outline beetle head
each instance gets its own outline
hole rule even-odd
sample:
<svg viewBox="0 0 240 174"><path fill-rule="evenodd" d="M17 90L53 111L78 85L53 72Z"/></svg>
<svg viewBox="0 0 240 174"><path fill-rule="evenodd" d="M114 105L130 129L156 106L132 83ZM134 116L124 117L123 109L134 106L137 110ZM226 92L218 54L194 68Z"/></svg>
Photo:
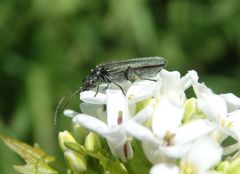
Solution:
<svg viewBox="0 0 240 174"><path fill-rule="evenodd" d="M83 81L83 85L82 86L81 91L85 91L93 88L96 87L96 86L98 82L98 76L96 70L91 70L91 71L90 75L86 77Z"/></svg>

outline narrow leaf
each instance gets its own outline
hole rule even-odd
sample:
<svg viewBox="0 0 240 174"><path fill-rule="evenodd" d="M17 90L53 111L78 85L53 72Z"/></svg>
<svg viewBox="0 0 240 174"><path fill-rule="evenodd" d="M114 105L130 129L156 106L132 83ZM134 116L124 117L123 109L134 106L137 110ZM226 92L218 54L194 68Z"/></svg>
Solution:
<svg viewBox="0 0 240 174"><path fill-rule="evenodd" d="M42 150L38 145L35 145L34 147L27 144L14 139L8 137L3 135L0 135L0 139L2 139L5 144L12 150L14 151L24 159L27 164L22 166L13 166L15 170L21 173L26 174L57 174L58 172L50 166L47 164L56 160L55 159L53 156L49 155Z"/></svg>

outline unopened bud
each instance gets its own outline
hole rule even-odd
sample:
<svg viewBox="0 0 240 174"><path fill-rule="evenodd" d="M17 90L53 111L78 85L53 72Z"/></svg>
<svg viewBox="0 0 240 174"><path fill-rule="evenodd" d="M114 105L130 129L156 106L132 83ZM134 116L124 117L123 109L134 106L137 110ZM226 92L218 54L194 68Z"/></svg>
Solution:
<svg viewBox="0 0 240 174"><path fill-rule="evenodd" d="M101 150L101 142L97 134L96 134L92 132L90 132L87 136L85 140L85 148L90 151L97 152L100 148Z"/></svg>
<svg viewBox="0 0 240 174"><path fill-rule="evenodd" d="M232 161L231 162L228 170L230 174L239 174L240 172L240 158L237 158Z"/></svg>
<svg viewBox="0 0 240 174"><path fill-rule="evenodd" d="M86 171L87 167L87 162L84 156L75 152L71 150L66 150L64 153L65 161L69 169L73 172L77 172L82 173Z"/></svg>
<svg viewBox="0 0 240 174"><path fill-rule="evenodd" d="M79 141L82 145L88 133L88 131L83 127L77 124L75 124L73 128L73 133L74 137L78 140L78 143Z"/></svg>
<svg viewBox="0 0 240 174"><path fill-rule="evenodd" d="M184 104L184 110L185 108L183 119L184 123L186 123L190 121L194 113L196 113L196 99L194 98L189 98L191 99L186 100Z"/></svg>
<svg viewBox="0 0 240 174"><path fill-rule="evenodd" d="M71 142L76 143L76 142L75 138L71 135L71 133L67 131L62 131L64 132L59 132L58 137L59 145L63 152L64 151L68 148L64 145L64 143L69 142Z"/></svg>

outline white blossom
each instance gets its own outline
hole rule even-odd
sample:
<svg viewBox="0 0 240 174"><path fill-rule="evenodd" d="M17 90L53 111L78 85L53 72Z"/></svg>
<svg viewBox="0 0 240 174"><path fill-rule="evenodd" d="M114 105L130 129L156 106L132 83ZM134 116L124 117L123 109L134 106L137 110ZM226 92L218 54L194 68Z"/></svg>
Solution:
<svg viewBox="0 0 240 174"><path fill-rule="evenodd" d="M240 98L231 93L217 95L205 85L198 82L198 74L194 71L190 71L185 75L181 77L180 73L176 71L170 72L164 69L154 77L156 81L144 80L138 80L124 88L125 94L118 88L109 88L104 91L101 89L96 96L96 91L85 91L80 94L80 97L83 102L80 106L82 113L69 110L65 110L65 115L73 117L73 123L78 124L96 133L105 138L113 155L125 162L133 157L133 150L131 146L131 140L136 139L140 141L146 158L151 162L152 166L150 174L166 173L167 174L176 174L190 171L194 174L205 174L216 173L213 169L220 161L223 155L227 155L237 151L234 157L239 156L240 122ZM223 148L221 143L229 136L233 137L236 141L236 143ZM193 88L195 95L191 99L187 97L185 91L191 87Z"/></svg>
<svg viewBox="0 0 240 174"><path fill-rule="evenodd" d="M94 104L102 104L106 103L107 109L107 113L106 122L97 118L96 116L92 116L84 114L80 114L74 115L73 122L89 129L97 133L106 138L110 148L112 152L115 156L120 158L124 161L131 158L133 154L131 146L128 140L128 136L126 133L122 124L127 118L128 116L127 101L125 96L123 95L121 90L112 90L110 89L106 91L106 95L100 94L98 99L96 95L96 101L94 101L93 94L89 92L89 99L84 93L84 101Z"/></svg>
<svg viewBox="0 0 240 174"><path fill-rule="evenodd" d="M210 173L209 169L218 163L221 159L222 152L222 148L217 144L213 142L211 138L207 136L203 136L196 140L193 144L189 151L187 152L185 156L180 159L180 165L175 164L171 163L160 163L153 166L150 172L150 174L166 173L169 174L189 173L194 174L205 174Z"/></svg>
<svg viewBox="0 0 240 174"><path fill-rule="evenodd" d="M195 93L197 97L197 104L199 109L214 123L218 126L219 130L223 132L219 133L224 137L222 139L227 136L230 135L238 141L240 138L240 98L239 98L232 94L231 93L218 95L216 94L210 89L206 86L205 85L198 82L198 79L194 78L196 76L196 72L191 70L188 74L192 77L193 86Z"/></svg>

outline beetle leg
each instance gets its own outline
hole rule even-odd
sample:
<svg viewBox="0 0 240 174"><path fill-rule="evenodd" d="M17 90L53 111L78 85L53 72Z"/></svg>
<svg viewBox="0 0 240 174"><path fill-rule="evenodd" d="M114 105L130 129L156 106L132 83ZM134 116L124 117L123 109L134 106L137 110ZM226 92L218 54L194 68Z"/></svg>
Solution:
<svg viewBox="0 0 240 174"><path fill-rule="evenodd" d="M108 85L102 90L105 90L109 87L110 83L106 84Z"/></svg>
<svg viewBox="0 0 240 174"><path fill-rule="evenodd" d="M104 77L109 81L109 83L112 83L120 88L123 94L126 96L126 95L122 87L118 84L114 82L107 76ZM110 85L108 83L108 86L107 87Z"/></svg>
<svg viewBox="0 0 240 174"><path fill-rule="evenodd" d="M97 90L94 96L95 98L97 94L98 94L99 88L99 82L97 85Z"/></svg>
<svg viewBox="0 0 240 174"><path fill-rule="evenodd" d="M119 84L112 82L110 83L112 83L120 88L123 94L126 96L126 95L123 89Z"/></svg>

